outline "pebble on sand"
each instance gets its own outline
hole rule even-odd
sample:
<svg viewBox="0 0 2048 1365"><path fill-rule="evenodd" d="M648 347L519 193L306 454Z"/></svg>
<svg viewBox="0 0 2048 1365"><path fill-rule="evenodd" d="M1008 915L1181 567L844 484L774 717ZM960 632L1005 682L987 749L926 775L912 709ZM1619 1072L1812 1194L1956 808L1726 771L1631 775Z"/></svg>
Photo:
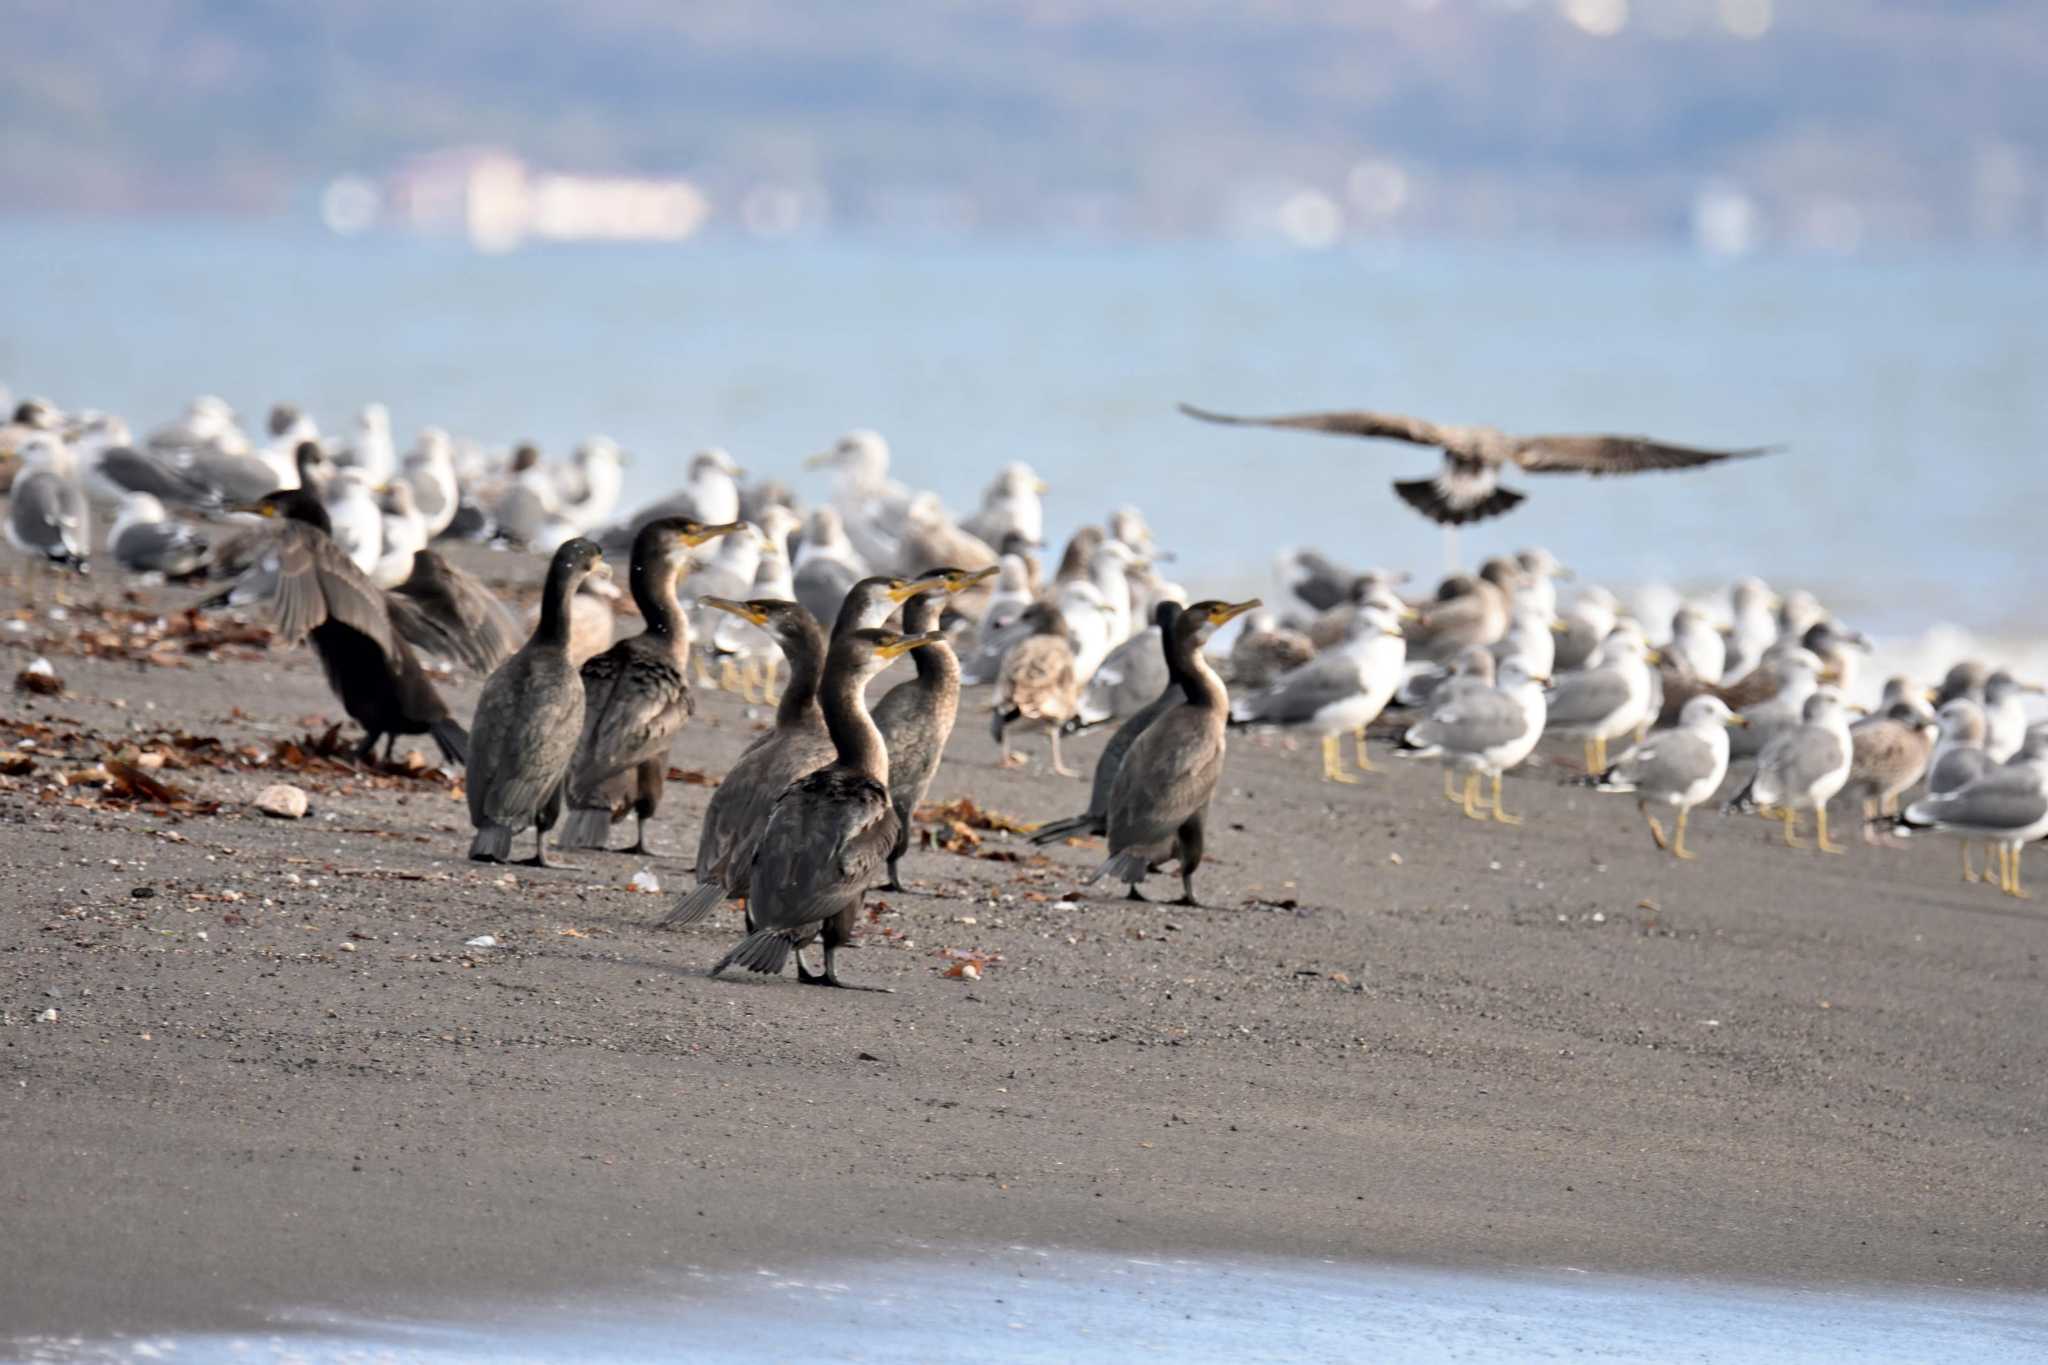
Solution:
<svg viewBox="0 0 2048 1365"><path fill-rule="evenodd" d="M303 790L293 785L280 783L267 787L256 796L254 806L265 814L280 819L300 819L306 815L309 807L309 798Z"/></svg>

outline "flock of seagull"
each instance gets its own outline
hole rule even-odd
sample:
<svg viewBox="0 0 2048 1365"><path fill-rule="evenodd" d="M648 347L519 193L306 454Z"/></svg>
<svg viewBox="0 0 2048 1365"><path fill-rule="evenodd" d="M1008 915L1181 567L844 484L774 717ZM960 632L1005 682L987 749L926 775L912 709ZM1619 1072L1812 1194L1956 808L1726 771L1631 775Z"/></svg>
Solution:
<svg viewBox="0 0 2048 1365"><path fill-rule="evenodd" d="M1062 736L1115 721L1082 811L1038 826L1037 841L1102 836L1108 852L1091 877L1139 887L1171 863L1190 905L1231 728L1293 732L1317 741L1322 781L1351 785L1372 769L1368 735L1389 736L1398 755L1441 763L1445 797L1475 822L1519 824L1502 802L1502 777L1553 738L1579 741L1585 784L1634 798L1656 845L1685 860L1689 814L1733 785L1726 805L1782 821L1784 843L1834 853L1829 803L1854 802L1866 842L1928 828L1961 838L1963 875L2021 897L2020 849L2048 832L2048 728L2029 728L2025 683L1971 659L1931 687L1892 677L1874 713L1848 705L1868 643L1810 595L1743 578L1719 601L1682 604L1668 621L1639 622L1598 585L1560 593L1568 571L1542 548L1496 558L1416 595L1402 573L1348 567L1309 550L1279 556L1271 601L1188 600L1140 511L1124 506L1045 557L1044 483L1025 463L1004 465L968 517L891 478L886 441L855 430L808 462L831 476L830 494L809 508L779 479L750 479L723 450L694 454L673 494L622 515L623 451L595 436L555 463L527 444L499 456L429 426L401 456L385 409L372 403L338 439L286 403L251 437L221 399L204 397L139 441L119 417L23 400L0 431L0 485L9 488L7 536L33 573L89 572L100 551L125 573L206 584L210 606L262 606L283 645L310 644L371 759L378 741L423 734L465 772L476 860L504 861L527 830L540 866L552 831L559 849L604 849L629 814L641 852L695 688L716 684L775 707L775 720L717 785L699 831L695 879L663 923L687 925L729 899L744 901L746 936L717 966L778 973L793 955L800 982L842 987L835 963L870 887L898 887L912 816L936 776L967 686L988 685L987 722L1008 766L1014 732L1042 733L1053 771L1069 777ZM1499 514L1520 498L1495 480L1500 467L1612 474L1704 464L1734 456L1628 437L1518 437L1368 413L1243 420L1189 408L1196 417L1401 438L1442 447L1447 471L1401 497L1446 523ZM550 557L536 617L526 621L434 547L449 538L497 539ZM435 678L452 667L486 678L467 725L443 701ZM610 557L623 562L641 630L617 639ZM868 683L901 655L916 671L869 705ZM802 952L823 944L817 973Z"/></svg>

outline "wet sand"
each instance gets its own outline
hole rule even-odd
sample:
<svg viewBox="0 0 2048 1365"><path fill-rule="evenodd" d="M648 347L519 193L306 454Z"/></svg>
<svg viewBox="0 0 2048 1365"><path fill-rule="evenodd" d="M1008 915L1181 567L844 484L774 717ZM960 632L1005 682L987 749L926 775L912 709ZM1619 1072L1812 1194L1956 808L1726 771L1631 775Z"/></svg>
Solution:
<svg viewBox="0 0 2048 1365"><path fill-rule="evenodd" d="M1320 785L1314 748L1235 739L1194 910L1075 893L1099 850L1029 845L989 830L969 853L917 850L905 863L916 894L882 895L846 973L893 996L802 990L789 980L703 978L737 933L731 911L678 935L650 928L687 879L707 787L673 783L647 858L579 853L572 871L470 865L464 805L442 781L263 769L200 749L195 767L155 771L201 804L184 813L45 784L105 756L104 738L179 730L266 752L342 718L310 654L231 645L173 666L75 652L103 623L74 589L68 619L0 633L1 683L46 652L67 688L53 699L5 692L3 746L48 725L32 771L0 780L0 1322L11 1332L230 1327L283 1304L371 1312L473 1296L628 1288L651 1273L908 1255L927 1244L1055 1246L2035 1290L2048 1284L2048 1203L2042 1196L2048 910L1961 884L1947 841L1824 857L1777 847L1774 825L1702 815L1688 866L1657 852L1628 801L1573 788L1549 759L1507 783L1522 828L1472 825L1440 798L1438 772L1388 758L1358 787ZM1027 821L1077 810L1087 788L1032 766L999 770L974 691L934 791ZM678 768L720 773L764 718L712 693L675 749ZM312 793L311 818L282 823L245 805L280 777ZM1000 955L977 981L945 977L948 948ZM0 621L22 601L20 580L0 589ZM1101 732L1068 750L1091 764ZM628 889L646 867L662 894ZM190 599L154 589L138 607Z"/></svg>

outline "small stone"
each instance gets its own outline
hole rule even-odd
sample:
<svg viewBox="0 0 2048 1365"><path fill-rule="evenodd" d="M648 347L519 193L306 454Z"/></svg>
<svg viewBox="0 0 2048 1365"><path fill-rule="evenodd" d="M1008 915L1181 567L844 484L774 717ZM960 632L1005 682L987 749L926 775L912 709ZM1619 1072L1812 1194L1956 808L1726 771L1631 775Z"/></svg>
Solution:
<svg viewBox="0 0 2048 1365"><path fill-rule="evenodd" d="M35 695L53 696L63 693L64 684L56 674L53 666L47 658L38 657L17 675L16 682L17 690Z"/></svg>
<svg viewBox="0 0 2048 1365"><path fill-rule="evenodd" d="M1399 866L1403 864L1403 857L1397 852L1390 852L1388 856L1388 861L1390 865Z"/></svg>
<svg viewBox="0 0 2048 1365"><path fill-rule="evenodd" d="M1606 922L1606 917L1604 912L1594 911L1590 917L1593 923L1600 924Z"/></svg>
<svg viewBox="0 0 2048 1365"><path fill-rule="evenodd" d="M262 813L278 819L301 819L307 814L309 807L309 798L303 790L293 785L280 783L267 787L256 796L254 804Z"/></svg>
<svg viewBox="0 0 2048 1365"><path fill-rule="evenodd" d="M356 945L352 942L344 942L339 945L340 951L352 953L357 951Z"/></svg>
<svg viewBox="0 0 2048 1365"><path fill-rule="evenodd" d="M47 1023L56 1022L60 1016L57 1009L53 1007L44 1009L37 1017L38 1021Z"/></svg>
<svg viewBox="0 0 2048 1365"><path fill-rule="evenodd" d="M465 942L465 946L479 948L493 948L498 946L498 941L493 935L485 934L471 938Z"/></svg>
<svg viewBox="0 0 2048 1365"><path fill-rule="evenodd" d="M650 894L660 893L661 888L658 878L648 869L642 869L634 874L628 881L628 887L635 892Z"/></svg>
<svg viewBox="0 0 2048 1365"><path fill-rule="evenodd" d="M131 898L138 899L151 899L157 896L156 888L144 885L132 888L130 894Z"/></svg>

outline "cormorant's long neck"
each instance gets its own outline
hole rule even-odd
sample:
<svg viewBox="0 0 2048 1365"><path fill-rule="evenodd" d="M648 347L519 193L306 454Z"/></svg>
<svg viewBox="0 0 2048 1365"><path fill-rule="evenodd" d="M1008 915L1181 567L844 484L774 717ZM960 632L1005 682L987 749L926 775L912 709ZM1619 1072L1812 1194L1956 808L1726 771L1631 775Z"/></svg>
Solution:
<svg viewBox="0 0 2048 1365"><path fill-rule="evenodd" d="M864 693L866 678L858 672L841 671L826 678L820 697L826 727L837 751L838 765L860 772L876 782L887 784L889 768L886 744L866 708Z"/></svg>
<svg viewBox="0 0 2048 1365"><path fill-rule="evenodd" d="M956 654L946 641L938 641L914 651L912 655L918 687L925 695L942 698L949 694L957 697L959 691L960 669ZM935 595L921 595L906 602L904 610L904 634L914 636L938 630L941 613L941 600Z"/></svg>
<svg viewBox="0 0 2048 1365"><path fill-rule="evenodd" d="M688 646L688 625L676 601L676 587L684 565L664 554L634 562L630 586L634 602L645 622L648 633Z"/></svg>
<svg viewBox="0 0 2048 1365"><path fill-rule="evenodd" d="M1202 652L1199 634L1192 633L1175 641L1175 648L1169 652L1169 669L1174 672L1189 705L1221 711L1227 707L1228 697L1224 684Z"/></svg>
<svg viewBox="0 0 2048 1365"><path fill-rule="evenodd" d="M535 634L536 639L548 644L566 648L570 630L570 597L576 586L572 569L566 565L559 565L551 568L544 587L539 621Z"/></svg>
<svg viewBox="0 0 2048 1365"><path fill-rule="evenodd" d="M790 676L779 701L775 723L778 730L789 730L808 723L819 710L819 690L822 673L825 646L822 634L814 625L807 625L797 636L779 641L790 668Z"/></svg>

